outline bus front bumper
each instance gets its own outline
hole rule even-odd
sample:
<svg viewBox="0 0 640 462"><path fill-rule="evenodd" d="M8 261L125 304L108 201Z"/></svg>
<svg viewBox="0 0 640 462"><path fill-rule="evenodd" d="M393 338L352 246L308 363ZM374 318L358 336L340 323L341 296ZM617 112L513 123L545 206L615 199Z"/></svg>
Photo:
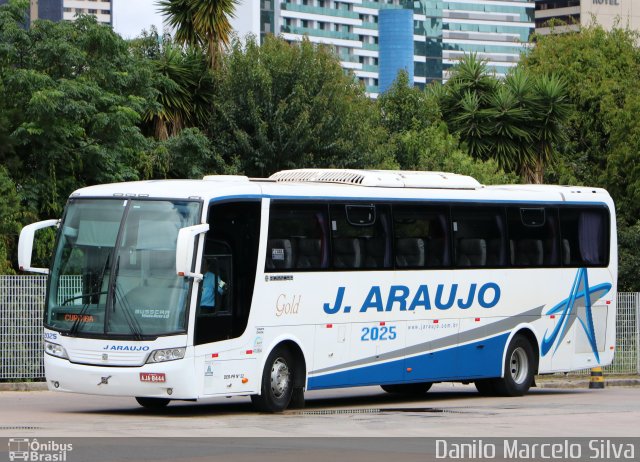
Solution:
<svg viewBox="0 0 640 462"><path fill-rule="evenodd" d="M192 358L160 363L147 364L137 367L98 366L73 363L67 360L45 354L44 362L46 379L49 390L56 391L99 395L164 398L173 399L197 399L196 383Z"/></svg>

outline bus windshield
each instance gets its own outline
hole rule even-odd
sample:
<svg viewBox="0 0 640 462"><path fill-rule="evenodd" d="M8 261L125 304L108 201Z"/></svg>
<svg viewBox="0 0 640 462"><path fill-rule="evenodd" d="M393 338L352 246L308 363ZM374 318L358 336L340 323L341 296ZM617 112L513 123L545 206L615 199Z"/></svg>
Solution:
<svg viewBox="0 0 640 462"><path fill-rule="evenodd" d="M175 266L176 239L179 229L199 223L201 204L195 201L139 200L121 198L117 199L73 199L69 202L60 231L52 267L45 320L48 327L74 335L81 334L96 336L118 336L138 338L186 332L187 302L191 282L176 275Z"/></svg>

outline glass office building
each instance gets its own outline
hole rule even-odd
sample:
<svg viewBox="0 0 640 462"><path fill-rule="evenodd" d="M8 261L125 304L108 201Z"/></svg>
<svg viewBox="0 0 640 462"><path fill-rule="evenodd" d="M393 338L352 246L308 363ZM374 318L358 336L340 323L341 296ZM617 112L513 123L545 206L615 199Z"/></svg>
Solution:
<svg viewBox="0 0 640 462"><path fill-rule="evenodd" d="M536 24L536 32L543 35L553 33L559 33L577 31L583 26L588 26L596 23L608 30L614 27L628 27L633 30L640 30L640 2L636 0L537 0L535 20Z"/></svg>
<svg viewBox="0 0 640 462"><path fill-rule="evenodd" d="M62 20L63 14L63 0L30 0L29 11L29 22L32 22L38 19L48 20L56 22ZM0 0L0 5L8 3L8 0ZM25 23L25 27L29 26Z"/></svg>
<svg viewBox="0 0 640 462"><path fill-rule="evenodd" d="M288 41L300 41L306 36L313 42L329 44L334 47L343 67L351 70L365 85L368 92L373 96L386 89L400 69L407 69L415 84L423 86L431 81L447 79L449 69L465 53L474 52L487 61L497 74L504 74L518 62L521 52L528 47L528 40L534 30L535 2L531 0L459 0L455 1L435 0L260 0L260 30L251 30L257 37L269 33L281 35Z"/></svg>

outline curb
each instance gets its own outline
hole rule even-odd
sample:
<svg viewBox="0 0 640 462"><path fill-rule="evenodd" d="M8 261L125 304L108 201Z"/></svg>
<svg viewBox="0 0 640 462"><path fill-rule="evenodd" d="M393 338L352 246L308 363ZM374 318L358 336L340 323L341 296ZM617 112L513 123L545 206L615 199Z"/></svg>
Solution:
<svg viewBox="0 0 640 462"><path fill-rule="evenodd" d="M580 388L589 389L590 380L587 378L579 378L581 379L565 380L567 379L559 380L536 380L537 387L543 389L555 388L576 389ZM604 382L606 387L640 387L640 378L626 378L622 379L610 378L609 379L605 378Z"/></svg>

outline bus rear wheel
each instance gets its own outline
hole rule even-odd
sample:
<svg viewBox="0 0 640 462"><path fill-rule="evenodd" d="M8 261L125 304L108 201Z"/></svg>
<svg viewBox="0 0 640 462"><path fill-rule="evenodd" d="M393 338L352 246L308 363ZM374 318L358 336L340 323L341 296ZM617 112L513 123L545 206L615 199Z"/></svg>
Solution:
<svg viewBox="0 0 640 462"><path fill-rule="evenodd" d="M432 382L423 382L419 383L400 384L386 385L381 385L381 387L385 392L393 394L398 394L413 395L417 396L422 395L428 392L432 385Z"/></svg>
<svg viewBox="0 0 640 462"><path fill-rule="evenodd" d="M517 334L511 341L506 352L504 368L504 376L500 378L479 380L475 382L476 387L481 394L491 396L507 396L511 397L522 396L527 393L533 383L534 375L536 368L536 357L531 343L525 336Z"/></svg>
<svg viewBox="0 0 640 462"><path fill-rule="evenodd" d="M171 399L161 398L137 397L135 398L138 404L145 408L150 409L161 409L165 407L169 404L170 400Z"/></svg>
<svg viewBox="0 0 640 462"><path fill-rule="evenodd" d="M294 389L295 366L293 357L288 349L281 346L276 348L271 352L266 361L261 383L261 395L251 395L252 404L260 411L265 412L282 412L288 407L291 401Z"/></svg>

